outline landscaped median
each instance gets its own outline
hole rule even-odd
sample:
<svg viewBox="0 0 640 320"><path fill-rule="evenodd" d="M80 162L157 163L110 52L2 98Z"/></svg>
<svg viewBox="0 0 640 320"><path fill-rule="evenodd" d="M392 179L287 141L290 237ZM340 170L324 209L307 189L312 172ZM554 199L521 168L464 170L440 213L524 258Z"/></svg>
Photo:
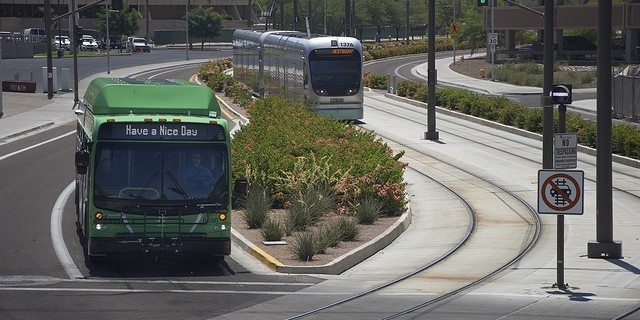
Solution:
<svg viewBox="0 0 640 320"><path fill-rule="evenodd" d="M286 264L275 258L282 255L282 250L278 251L274 251L277 245L271 246L262 245L261 241L249 240L243 235L248 229L240 230L236 227L232 228L232 241L274 272L292 274L330 274L337 275L349 269L383 249L390 244L408 228L412 219L412 213L409 207L406 212L394 219L395 222L370 239L366 240L361 240L352 244L353 248L346 250L343 248L336 248L332 254L333 259L327 262L318 262L321 260L314 260L301 264ZM240 212L234 212L234 216L240 214ZM292 253L286 253L288 256Z"/></svg>

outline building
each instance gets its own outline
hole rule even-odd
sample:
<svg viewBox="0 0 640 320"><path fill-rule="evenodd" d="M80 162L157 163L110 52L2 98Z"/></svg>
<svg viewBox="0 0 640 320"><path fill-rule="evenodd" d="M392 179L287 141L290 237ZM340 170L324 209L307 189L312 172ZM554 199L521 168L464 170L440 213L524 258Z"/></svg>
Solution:
<svg viewBox="0 0 640 320"><path fill-rule="evenodd" d="M141 18L140 28L137 35L151 39L155 30L184 30L185 25L184 20L187 6L196 7L200 6L213 7L216 12L229 16L232 19L223 21L223 27L229 29L244 28L256 22L256 15L253 9L253 0L120 0L123 4L137 10L140 14ZM44 28L44 12L45 5L44 0L0 0L0 31L21 32L27 28ZM96 29L97 12L104 9L105 4L111 4L113 0L106 0L99 4L85 10L81 9L96 0L75 0L79 13L78 24L85 29ZM50 0L54 17L69 12L71 8L71 0ZM71 30L71 18L63 19L59 27L64 30ZM53 26L55 30L59 26Z"/></svg>

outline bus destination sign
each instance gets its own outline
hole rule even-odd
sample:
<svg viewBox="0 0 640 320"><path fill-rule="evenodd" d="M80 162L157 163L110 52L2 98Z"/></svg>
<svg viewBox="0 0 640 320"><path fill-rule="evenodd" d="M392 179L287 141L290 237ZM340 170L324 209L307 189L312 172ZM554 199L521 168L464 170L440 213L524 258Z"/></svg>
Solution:
<svg viewBox="0 0 640 320"><path fill-rule="evenodd" d="M219 125L200 124L188 123L166 123L160 122L138 123L130 123L106 123L101 125L98 135L99 139L128 140L208 140L223 141L225 137L223 128Z"/></svg>
<svg viewBox="0 0 640 320"><path fill-rule="evenodd" d="M325 49L318 49L314 50L315 55L319 56L336 55L351 55L355 53L355 49L351 48L329 48Z"/></svg>

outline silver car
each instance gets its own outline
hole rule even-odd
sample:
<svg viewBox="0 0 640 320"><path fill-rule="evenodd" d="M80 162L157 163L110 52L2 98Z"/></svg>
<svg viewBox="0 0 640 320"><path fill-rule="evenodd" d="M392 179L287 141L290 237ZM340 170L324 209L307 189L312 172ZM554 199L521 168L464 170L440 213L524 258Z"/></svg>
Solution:
<svg viewBox="0 0 640 320"><path fill-rule="evenodd" d="M82 42L80 48L80 49L84 51L87 50L91 51L95 51L98 49L98 45L94 38L90 35L83 35L82 38Z"/></svg>

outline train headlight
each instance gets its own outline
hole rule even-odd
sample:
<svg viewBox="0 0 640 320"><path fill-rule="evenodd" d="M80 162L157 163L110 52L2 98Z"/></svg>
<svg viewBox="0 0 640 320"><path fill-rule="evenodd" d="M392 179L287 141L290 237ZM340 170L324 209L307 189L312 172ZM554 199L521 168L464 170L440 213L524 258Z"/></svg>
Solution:
<svg viewBox="0 0 640 320"><path fill-rule="evenodd" d="M314 91L317 95L321 96L325 96L328 95L327 90L323 89L314 89Z"/></svg>

